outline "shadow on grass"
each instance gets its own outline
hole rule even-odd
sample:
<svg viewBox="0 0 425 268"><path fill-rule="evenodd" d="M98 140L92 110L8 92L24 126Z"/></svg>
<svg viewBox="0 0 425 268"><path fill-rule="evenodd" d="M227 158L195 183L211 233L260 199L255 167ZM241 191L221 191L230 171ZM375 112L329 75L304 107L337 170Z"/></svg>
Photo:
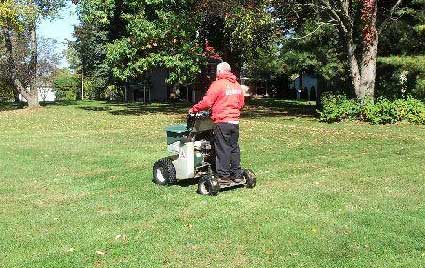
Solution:
<svg viewBox="0 0 425 268"><path fill-rule="evenodd" d="M317 117L316 106L315 102L310 102L290 100L272 99L253 99L255 100L250 100L242 115L243 118L250 118L273 117L290 117L291 120L296 117L309 118L313 118Z"/></svg>
<svg viewBox="0 0 425 268"><path fill-rule="evenodd" d="M114 104L115 107L121 107L125 109L120 109L109 112L114 115L139 115L156 113L167 114L186 114L190 108L190 104L186 103L156 103L152 104L134 103L129 104Z"/></svg>
<svg viewBox="0 0 425 268"><path fill-rule="evenodd" d="M197 185L199 181L199 178L196 179L194 178L190 179L182 180L176 182L175 186L184 187L184 188L189 187L195 185ZM239 184L240 185L236 185L229 187L222 188L221 187L220 192L226 192L236 190L241 188L245 188L245 185Z"/></svg>
<svg viewBox="0 0 425 268"><path fill-rule="evenodd" d="M26 105L28 104L21 102L0 102L0 112L7 111L17 110L22 109L28 106Z"/></svg>
<svg viewBox="0 0 425 268"><path fill-rule="evenodd" d="M103 107L98 105L102 105L107 104L107 102L103 102L83 101L77 101L73 100L71 101L61 101L47 102L40 101L40 103L39 103L41 107L60 106L68 106L89 105L94 105L91 107L96 107L100 108ZM0 112L3 111L7 111L20 109L27 108L28 106L26 102L0 102Z"/></svg>
<svg viewBox="0 0 425 268"><path fill-rule="evenodd" d="M193 179L189 179L177 181L176 186L185 187L185 188L188 187L195 185L197 185L199 181L199 178L195 179L196 178L191 178Z"/></svg>
<svg viewBox="0 0 425 268"><path fill-rule="evenodd" d="M154 103L150 104L138 103L129 103L109 102L105 102L100 105L87 105L79 106L78 108L88 111L92 111L96 112L103 111L108 111L111 115L130 116L138 116L148 114L153 114L157 113L164 114L186 114L190 107L190 103Z"/></svg>
<svg viewBox="0 0 425 268"><path fill-rule="evenodd" d="M269 99L257 99L248 101L247 105L244 109L241 117L246 118L275 117L286 117L290 120L296 117L309 118L315 118L317 115L315 102L309 102L285 100ZM114 108L108 112L114 115L140 115L153 113L170 114L186 114L191 105L188 103L157 103L153 104L133 103L128 104L122 103L109 103L109 105ZM92 108L80 107L87 110L97 111Z"/></svg>
<svg viewBox="0 0 425 268"><path fill-rule="evenodd" d="M61 101L47 102L43 102L39 104L43 106L45 107L50 106L72 106L80 104L81 101L73 100L59 100Z"/></svg>
<svg viewBox="0 0 425 268"><path fill-rule="evenodd" d="M113 115L124 116L136 116L159 113L159 114L180 115L185 115L191 106L191 104L187 102L167 103L156 103L146 104L137 102L133 103L114 102L104 101L58 101L60 102L42 104L45 106L75 106L80 109L93 112L108 112ZM287 120L292 120L297 117L306 118L313 118L317 117L316 107L315 102L310 102L290 100L270 99L252 99L247 102L247 104L242 113L242 118L280 117L286 117Z"/></svg>
<svg viewBox="0 0 425 268"><path fill-rule="evenodd" d="M104 111L111 111L112 109L111 107L107 106L82 106L78 108L88 111L93 111L97 112Z"/></svg>

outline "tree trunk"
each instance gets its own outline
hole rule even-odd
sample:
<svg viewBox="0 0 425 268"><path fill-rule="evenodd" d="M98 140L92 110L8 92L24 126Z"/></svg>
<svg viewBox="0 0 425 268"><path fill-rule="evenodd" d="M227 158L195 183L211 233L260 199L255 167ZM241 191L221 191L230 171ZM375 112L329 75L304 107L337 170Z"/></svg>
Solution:
<svg viewBox="0 0 425 268"><path fill-rule="evenodd" d="M361 98L361 76L357 59L355 53L355 49L353 41L351 36L351 39L348 40L347 48L348 46L348 53L350 70L350 74L354 90L356 97Z"/></svg>
<svg viewBox="0 0 425 268"><path fill-rule="evenodd" d="M373 99L374 95L375 88L376 72L377 52L378 42L378 34L376 25L377 19L377 0L364 0L362 11L362 19L364 24L363 33L363 46L361 67L361 71L360 98L364 99L368 97Z"/></svg>
<svg viewBox="0 0 425 268"><path fill-rule="evenodd" d="M374 98L376 74L377 51L378 43L378 34L376 26L377 18L377 0L363 0L363 6L361 10L361 19L363 24L362 43L362 49L361 53L356 53L356 46L354 42L352 30L351 31L347 31L344 37L347 48L348 58L350 70L350 74L354 90L356 97L362 100L366 98ZM359 60L356 55L361 54L361 58Z"/></svg>
<svg viewBox="0 0 425 268"><path fill-rule="evenodd" d="M371 44L365 49L363 53L363 57L361 69L361 74L360 97L361 99L370 98L374 98L375 85L376 75L377 49L378 43L377 39L373 44Z"/></svg>
<svg viewBox="0 0 425 268"><path fill-rule="evenodd" d="M19 95L15 90L13 93L14 97L14 101L15 103L19 103L20 101Z"/></svg>
<svg viewBox="0 0 425 268"><path fill-rule="evenodd" d="M27 99L29 108L30 107L35 107L39 106L38 94L37 81L37 58L38 54L37 47L37 41L36 26L35 21L34 21L31 26L30 33L31 31L31 51L30 72L30 95L31 95L30 99Z"/></svg>
<svg viewBox="0 0 425 268"><path fill-rule="evenodd" d="M14 58L13 51L13 46L10 31L6 26L2 26L2 30L4 38L6 50L6 54L9 80L12 85L15 92L19 95L19 94L28 101L28 107L39 107L38 96L37 91L33 92L26 90L17 76L16 69L17 69Z"/></svg>

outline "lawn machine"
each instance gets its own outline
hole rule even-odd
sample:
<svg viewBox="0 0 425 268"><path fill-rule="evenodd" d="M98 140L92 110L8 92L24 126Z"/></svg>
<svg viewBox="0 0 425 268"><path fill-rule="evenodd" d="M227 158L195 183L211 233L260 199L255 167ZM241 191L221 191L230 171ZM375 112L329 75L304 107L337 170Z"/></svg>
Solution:
<svg viewBox="0 0 425 268"><path fill-rule="evenodd" d="M239 182L233 182L222 184L218 181L215 172L215 162L214 137L213 133L214 129L214 124L211 119L209 112L204 111L194 114L190 113L187 117L187 124L175 125L171 126L166 129L168 150L171 156L158 160L153 167L153 180L156 184L163 185L169 185L176 184L179 180L198 179L198 188L197 192L202 195L217 195L221 189L239 186L245 186L252 189L256 184L256 178L254 173L248 169L243 169L243 179Z"/></svg>

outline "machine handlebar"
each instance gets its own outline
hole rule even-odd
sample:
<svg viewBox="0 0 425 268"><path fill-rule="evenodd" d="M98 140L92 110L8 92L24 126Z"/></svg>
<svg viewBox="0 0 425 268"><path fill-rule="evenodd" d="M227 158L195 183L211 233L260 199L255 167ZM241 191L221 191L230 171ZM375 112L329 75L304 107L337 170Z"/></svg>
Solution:
<svg viewBox="0 0 425 268"><path fill-rule="evenodd" d="M208 118L211 116L211 112L209 110L207 111L202 111L195 113L189 113L187 116L187 130L191 131L193 128L195 124L196 120L200 120Z"/></svg>

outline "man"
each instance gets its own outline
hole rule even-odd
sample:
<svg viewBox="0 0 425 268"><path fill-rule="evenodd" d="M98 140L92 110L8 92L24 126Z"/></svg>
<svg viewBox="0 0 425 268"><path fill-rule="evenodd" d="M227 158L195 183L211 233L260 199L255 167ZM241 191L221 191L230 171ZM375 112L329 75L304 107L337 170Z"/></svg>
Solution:
<svg viewBox="0 0 425 268"><path fill-rule="evenodd" d="M229 184L232 180L239 183L242 179L242 171L240 165L240 150L238 142L239 136L239 125L240 111L244 105L244 93L234 74L232 74L230 64L223 62L217 65L216 80L211 85L203 99L197 104L192 107L189 112L194 113L204 110L212 109L212 118L215 124L214 134L215 140L214 140L216 155L216 170L219 182L225 184Z"/></svg>

